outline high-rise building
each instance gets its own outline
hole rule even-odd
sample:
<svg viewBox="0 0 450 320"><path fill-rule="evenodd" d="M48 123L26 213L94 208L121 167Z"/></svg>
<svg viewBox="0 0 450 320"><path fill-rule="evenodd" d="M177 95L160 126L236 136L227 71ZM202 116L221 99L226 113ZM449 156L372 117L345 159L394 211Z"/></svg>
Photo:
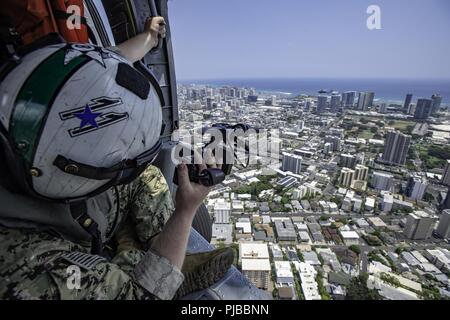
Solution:
<svg viewBox="0 0 450 320"><path fill-rule="evenodd" d="M364 92L360 92L359 95L357 107L358 110L365 110L365 103L366 93Z"/></svg>
<svg viewBox="0 0 450 320"><path fill-rule="evenodd" d="M432 100L430 99L419 99L417 103L414 115L414 118L420 120L425 120L431 115L432 105Z"/></svg>
<svg viewBox="0 0 450 320"><path fill-rule="evenodd" d="M373 106L374 97L376 95L372 92L360 92L359 95L358 103L357 108L359 110L368 110L366 109Z"/></svg>
<svg viewBox="0 0 450 320"><path fill-rule="evenodd" d="M272 96L266 100L265 101L265 106L275 106L277 105L277 101L276 96Z"/></svg>
<svg viewBox="0 0 450 320"><path fill-rule="evenodd" d="M324 146L323 150L324 154L330 154L332 151L332 144L328 142L324 144Z"/></svg>
<svg viewBox="0 0 450 320"><path fill-rule="evenodd" d="M318 96L317 107L317 111L316 109L317 114L320 114L325 112L327 105L327 96L321 95Z"/></svg>
<svg viewBox="0 0 450 320"><path fill-rule="evenodd" d="M355 102L356 92L352 91L349 91L342 94L342 103L343 107L348 108L349 108L353 107Z"/></svg>
<svg viewBox="0 0 450 320"><path fill-rule="evenodd" d="M406 135L395 131L391 131L386 134L384 152L382 157L382 161L388 164L395 165L404 165L406 161L406 158L408 151L411 139L410 135Z"/></svg>
<svg viewBox="0 0 450 320"><path fill-rule="evenodd" d="M241 261L244 259L269 259L269 254L268 247L267 243L246 242L243 242L239 243L239 253L240 257L239 257Z"/></svg>
<svg viewBox="0 0 450 320"><path fill-rule="evenodd" d="M187 94L188 98L188 99L193 100L197 100L199 98L199 94L198 90L194 89L189 89Z"/></svg>
<svg viewBox="0 0 450 320"><path fill-rule="evenodd" d="M258 100L258 96L254 95L251 95L247 96L247 99L248 103L256 103Z"/></svg>
<svg viewBox="0 0 450 320"><path fill-rule="evenodd" d="M301 169L302 157L298 155L286 153L283 153L282 166L282 171L289 172L291 172L295 174L299 174L301 171Z"/></svg>
<svg viewBox="0 0 450 320"><path fill-rule="evenodd" d="M406 189L406 193L407 197L413 200L422 200L423 197L426 191L428 184L426 178L416 175L409 177L408 183Z"/></svg>
<svg viewBox="0 0 450 320"><path fill-rule="evenodd" d="M364 110L368 109L366 108L371 108L373 105L374 99L375 97L375 93L373 92L366 92L364 104Z"/></svg>
<svg viewBox="0 0 450 320"><path fill-rule="evenodd" d="M379 113L387 113L387 104L385 103L381 103L380 106Z"/></svg>
<svg viewBox="0 0 450 320"><path fill-rule="evenodd" d="M312 102L311 99L308 98L304 100L304 110L307 111L311 110L311 106Z"/></svg>
<svg viewBox="0 0 450 320"><path fill-rule="evenodd" d="M404 231L405 236L410 239L415 240L425 240L431 237L434 226L436 219L423 211L415 211L414 213L410 213L407 218L406 225Z"/></svg>
<svg viewBox="0 0 450 320"><path fill-rule="evenodd" d="M272 106L276 106L278 104L277 99L278 98L274 95L272 95L270 99L271 103Z"/></svg>
<svg viewBox="0 0 450 320"><path fill-rule="evenodd" d="M357 160L355 156L348 154L341 154L340 157L340 165L341 167L354 168L357 162Z"/></svg>
<svg viewBox="0 0 450 320"><path fill-rule="evenodd" d="M211 110L213 107L213 99L211 97L207 97L206 100L206 110Z"/></svg>
<svg viewBox="0 0 450 320"><path fill-rule="evenodd" d="M442 180L441 180L444 185L450 186L450 160L447 160L447 161L442 178Z"/></svg>
<svg viewBox="0 0 450 320"><path fill-rule="evenodd" d="M436 234L440 237L444 239L449 238L450 236L450 210L444 210L441 215L438 226L436 230Z"/></svg>
<svg viewBox="0 0 450 320"><path fill-rule="evenodd" d="M393 204L393 195L390 193L385 193L383 196L382 207L382 211L385 212L389 212L392 210Z"/></svg>
<svg viewBox="0 0 450 320"><path fill-rule="evenodd" d="M269 285L270 279L270 275L271 269L269 257L268 247L266 243L256 243L251 242L247 243L239 243L239 250L240 258L242 269L242 273L258 288L267 290Z"/></svg>
<svg viewBox="0 0 450 320"><path fill-rule="evenodd" d="M403 109L405 113L408 113L409 108L412 101L413 94L407 94L405 100L404 104Z"/></svg>
<svg viewBox="0 0 450 320"><path fill-rule="evenodd" d="M350 187L355 176L355 170L349 169L351 168L346 168L344 167L341 171L340 177L339 179L340 185L341 185L345 187Z"/></svg>
<svg viewBox="0 0 450 320"><path fill-rule="evenodd" d="M338 137L342 139L343 138L345 134L344 129L340 128L330 128L328 131L330 136Z"/></svg>
<svg viewBox="0 0 450 320"><path fill-rule="evenodd" d="M337 113L341 103L341 96L337 94L333 94L331 97L330 104L330 109L332 113Z"/></svg>
<svg viewBox="0 0 450 320"><path fill-rule="evenodd" d="M392 189L394 182L394 178L392 174L381 172L376 172L378 171L374 172L372 177L371 184L373 188L380 191L384 190L385 191L389 191Z"/></svg>
<svg viewBox="0 0 450 320"><path fill-rule="evenodd" d="M450 187L449 187L446 198L443 204L443 209L450 209Z"/></svg>
<svg viewBox="0 0 450 320"><path fill-rule="evenodd" d="M442 97L438 94L434 95L432 95L431 100L432 100L431 113L433 115L437 112L439 111L442 101Z"/></svg>
<svg viewBox="0 0 450 320"><path fill-rule="evenodd" d="M361 165L365 163L365 153L363 152L359 152L361 153L357 153L355 157L356 159L356 164L361 164Z"/></svg>
<svg viewBox="0 0 450 320"><path fill-rule="evenodd" d="M236 88L236 97L239 98L239 99L244 97L243 90L239 89L241 88Z"/></svg>
<svg viewBox="0 0 450 320"><path fill-rule="evenodd" d="M368 173L369 171L368 167L365 166L360 164L357 164L355 167L355 180L366 181L368 177Z"/></svg>
<svg viewBox="0 0 450 320"><path fill-rule="evenodd" d="M335 136L326 136L324 140L326 143L330 143L332 146L332 151L339 151L341 147L341 140L339 137Z"/></svg>
<svg viewBox="0 0 450 320"><path fill-rule="evenodd" d="M270 278L271 267L269 259L243 259L241 263L242 268L242 272L245 277L248 278L250 282L258 288L263 290L267 290L269 286Z"/></svg>
<svg viewBox="0 0 450 320"><path fill-rule="evenodd" d="M407 109L406 114L414 116L415 108L416 107L415 104L412 103L408 108L408 111Z"/></svg>

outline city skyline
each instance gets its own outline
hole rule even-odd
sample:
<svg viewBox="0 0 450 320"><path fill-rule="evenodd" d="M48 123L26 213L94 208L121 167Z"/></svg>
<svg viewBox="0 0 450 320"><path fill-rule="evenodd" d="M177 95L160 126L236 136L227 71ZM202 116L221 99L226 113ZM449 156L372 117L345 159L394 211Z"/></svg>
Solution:
<svg viewBox="0 0 450 320"><path fill-rule="evenodd" d="M441 97L436 95L416 104L417 98L405 95L399 104L376 103L377 89L359 92L352 90L339 94L321 91L309 96L288 96L258 91L251 87L178 84L181 129L191 131L218 123L244 123L252 127L275 128L279 131L273 139L279 144L279 160L270 164L259 162L243 168L236 166L223 182L215 187L204 203L213 220L211 243L219 247L230 246L237 252L237 266L253 285L277 299L290 300L412 300L443 299L450 297L450 113L441 102Z"/></svg>
<svg viewBox="0 0 450 320"><path fill-rule="evenodd" d="M432 99L432 96L437 95L442 98L441 102L445 107L450 101L450 80L446 81L425 81L425 86L423 81L399 80L355 79L351 80L339 79L334 80L326 79L223 79L207 80L182 80L178 83L185 85L194 85L216 87L223 87L221 86L252 88L261 93L272 94L280 94L285 96L306 95L316 96L321 91L326 90L328 95L353 93L354 97L348 96L341 97L351 100L358 100L359 93L376 92L373 103L406 103L405 98L411 95L411 101L408 103L417 103L419 99Z"/></svg>

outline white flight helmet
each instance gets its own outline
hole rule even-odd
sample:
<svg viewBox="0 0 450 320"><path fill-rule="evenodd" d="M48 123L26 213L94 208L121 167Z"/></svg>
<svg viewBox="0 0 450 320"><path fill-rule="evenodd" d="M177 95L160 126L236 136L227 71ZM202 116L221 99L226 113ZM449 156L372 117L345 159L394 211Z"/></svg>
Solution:
<svg viewBox="0 0 450 320"><path fill-rule="evenodd" d="M52 200L76 200L96 195L117 184L129 183L140 174L157 155L161 146L160 138L163 126L160 89L122 57L114 52L88 44L64 44L47 46L28 53L1 78L0 89L0 138L12 175L25 190L36 196Z"/></svg>

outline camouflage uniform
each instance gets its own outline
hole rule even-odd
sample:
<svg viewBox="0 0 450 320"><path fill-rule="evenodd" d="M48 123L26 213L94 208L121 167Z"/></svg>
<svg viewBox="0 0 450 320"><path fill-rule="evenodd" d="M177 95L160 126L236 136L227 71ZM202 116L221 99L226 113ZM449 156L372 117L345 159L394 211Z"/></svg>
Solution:
<svg viewBox="0 0 450 320"><path fill-rule="evenodd" d="M98 256L90 255L88 246L64 239L49 232L39 232L28 229L8 228L0 225L0 298L7 299L171 299L184 279L180 271L166 259L150 251L129 250L120 252L110 261ZM132 184L117 189L119 202L116 211L107 213L108 223L108 232L112 237L116 231L115 225L124 220L127 216L134 225L138 238L144 243L160 232L174 210L173 204L166 182L159 169L151 166ZM75 266L81 273L79 290L70 285L73 280L70 266Z"/></svg>

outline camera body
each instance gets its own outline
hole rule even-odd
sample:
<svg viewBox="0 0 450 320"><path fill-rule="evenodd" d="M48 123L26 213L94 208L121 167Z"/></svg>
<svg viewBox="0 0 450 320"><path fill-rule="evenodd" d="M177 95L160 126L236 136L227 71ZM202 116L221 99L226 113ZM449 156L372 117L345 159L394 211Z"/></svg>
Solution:
<svg viewBox="0 0 450 320"><path fill-rule="evenodd" d="M200 184L207 187L211 187L220 183L224 181L226 177L225 173L222 169L214 168L207 168L200 172L197 166L192 164L187 164L188 169L189 181ZM176 169L173 182L178 186L178 172Z"/></svg>
<svg viewBox="0 0 450 320"><path fill-rule="evenodd" d="M205 134L210 129L214 129L220 131L222 138L223 146L223 150L225 157L220 169L216 168L207 168L200 172L196 164L188 164L188 172L190 181L196 183L209 187L219 184L225 180L226 176L230 174L232 170L235 156L235 154L230 152L229 145L235 141L228 141L230 134L238 130L245 132L249 130L251 126L244 124L238 124L234 125L222 123L218 123L202 129L202 134ZM173 182L178 186L178 172L175 170ZM202 153L211 144L215 141L213 137L203 148ZM194 155L191 153L191 159L194 159Z"/></svg>

